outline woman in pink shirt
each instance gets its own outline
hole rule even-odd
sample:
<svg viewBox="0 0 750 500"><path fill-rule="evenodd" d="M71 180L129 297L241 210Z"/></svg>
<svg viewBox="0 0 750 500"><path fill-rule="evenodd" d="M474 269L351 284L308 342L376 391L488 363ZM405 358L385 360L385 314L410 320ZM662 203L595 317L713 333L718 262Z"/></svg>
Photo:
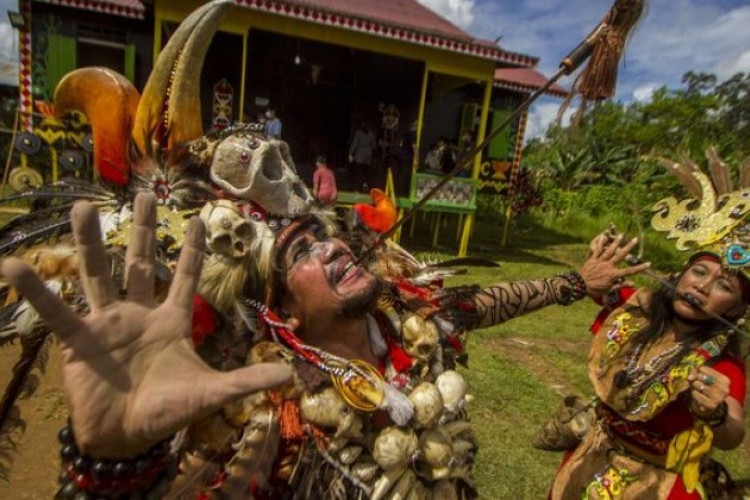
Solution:
<svg viewBox="0 0 750 500"><path fill-rule="evenodd" d="M336 203L337 195L337 187L334 173L327 165L327 161L325 156L319 156L316 161L316 169L313 176L313 185L315 198L320 201L322 205L332 205Z"/></svg>

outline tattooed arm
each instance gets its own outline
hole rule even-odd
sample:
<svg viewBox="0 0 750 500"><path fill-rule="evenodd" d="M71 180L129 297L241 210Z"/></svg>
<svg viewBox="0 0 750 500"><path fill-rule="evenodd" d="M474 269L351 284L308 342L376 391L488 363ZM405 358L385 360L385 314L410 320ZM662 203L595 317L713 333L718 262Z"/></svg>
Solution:
<svg viewBox="0 0 750 500"><path fill-rule="evenodd" d="M622 268L618 266L638 242L637 237L621 247L624 237L620 235L608 242L601 239L592 242L591 253L580 269L580 273L571 273L565 276L556 278L502 283L476 291L473 300L477 315L473 328L481 328L494 325L553 304L567 305L578 299L583 298L587 293L591 296L601 295L623 280L627 276L637 273L649 267L651 263L647 263Z"/></svg>
<svg viewBox="0 0 750 500"><path fill-rule="evenodd" d="M502 283L479 290L474 297L474 301L477 313L477 323L473 328L482 328L494 325L553 304L565 304L570 303L572 288L568 280L561 277L556 278Z"/></svg>

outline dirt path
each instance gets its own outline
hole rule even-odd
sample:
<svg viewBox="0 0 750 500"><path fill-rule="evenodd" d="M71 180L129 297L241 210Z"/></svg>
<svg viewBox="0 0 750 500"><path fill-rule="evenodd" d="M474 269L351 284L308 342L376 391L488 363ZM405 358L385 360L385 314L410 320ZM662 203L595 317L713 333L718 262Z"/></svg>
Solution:
<svg viewBox="0 0 750 500"><path fill-rule="evenodd" d="M33 397L20 403L21 414L27 424L9 476L9 482L0 482L0 499L52 499L58 487L57 480L60 468L59 452L60 446L57 440L57 433L67 420L67 410L61 386L61 376L60 355L56 344L51 344L46 373L40 377L41 382ZM20 354L20 348L16 345L0 348L0 392L4 390L11 376L11 369Z"/></svg>
<svg viewBox="0 0 750 500"><path fill-rule="evenodd" d="M564 396L576 391L571 378L565 376L558 371L550 370L549 361L545 359L544 353L554 351L578 354L588 351L589 344L585 341L575 342L566 340L532 337L497 336L485 339L484 343L486 347L504 355L518 365L523 366L536 375L539 380L546 384L557 393Z"/></svg>

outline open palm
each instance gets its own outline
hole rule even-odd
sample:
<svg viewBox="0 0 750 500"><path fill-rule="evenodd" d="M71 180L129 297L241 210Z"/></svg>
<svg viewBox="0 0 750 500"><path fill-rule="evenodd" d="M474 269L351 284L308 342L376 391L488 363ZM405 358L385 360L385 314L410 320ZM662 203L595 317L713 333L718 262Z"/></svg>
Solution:
<svg viewBox="0 0 750 500"><path fill-rule="evenodd" d="M9 258L2 263L2 272L37 310L62 344L64 384L77 443L81 451L95 457L133 457L193 421L244 395L276 386L289 379L291 372L286 366L275 364L261 364L227 372L214 371L197 356L190 341L192 300L197 287L203 261L204 227L196 217L190 223L172 284L165 302L156 305L154 297L155 226L156 222L155 197L143 194L136 198L133 224L125 262L126 300L118 300L100 233L97 209L88 203L77 204L71 214L82 282L92 313L84 318L77 317L58 297L48 290L32 270L19 259Z"/></svg>

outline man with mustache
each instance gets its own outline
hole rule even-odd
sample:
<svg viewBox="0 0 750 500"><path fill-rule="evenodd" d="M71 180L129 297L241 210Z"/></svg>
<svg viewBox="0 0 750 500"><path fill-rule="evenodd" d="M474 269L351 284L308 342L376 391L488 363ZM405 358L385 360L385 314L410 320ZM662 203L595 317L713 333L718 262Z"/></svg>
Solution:
<svg viewBox="0 0 750 500"><path fill-rule="evenodd" d="M552 304L569 304L589 292L609 289L618 279L643 269L646 264L620 270L615 264L635 246L635 240L620 248L621 238L578 273L542 280L503 283L487 288L439 289L376 276L356 263L353 252L318 215L306 215L287 224L276 236L273 279L267 285L266 303L286 320L280 324L261 306L258 317L283 347L272 352L253 349L248 356L253 361L286 361L272 364L258 363L227 372L212 370L196 353L191 341L191 312L204 258L204 227L198 219L190 223L168 296L160 305L154 297L156 209L154 195L137 195L135 213L123 274L126 297L119 301L101 238L97 210L86 202L75 206L72 213L82 284L92 311L84 319L77 316L18 258L5 259L1 272L32 303L60 341L71 425L60 433L64 465L62 497L84 492L94 495L152 494L158 497L171 490L198 492L201 496L296 493L315 498L394 495L396 490L423 496L447 490L463 498L475 494L468 471L476 451L463 407L449 405L450 390L440 393L437 414L416 394L435 395L445 372L456 378L452 369L462 353L461 336L468 330L490 326ZM412 332L437 335L430 351L409 351L404 339ZM180 473L173 485L177 455L165 453L173 435L190 425L188 437L181 442ZM429 451L447 440L451 451L461 442L466 449L444 462ZM333 421L315 411L340 408ZM435 430L437 424L449 426L455 434ZM247 395L273 388L279 389L242 399ZM213 422L210 432L200 423Z"/></svg>

